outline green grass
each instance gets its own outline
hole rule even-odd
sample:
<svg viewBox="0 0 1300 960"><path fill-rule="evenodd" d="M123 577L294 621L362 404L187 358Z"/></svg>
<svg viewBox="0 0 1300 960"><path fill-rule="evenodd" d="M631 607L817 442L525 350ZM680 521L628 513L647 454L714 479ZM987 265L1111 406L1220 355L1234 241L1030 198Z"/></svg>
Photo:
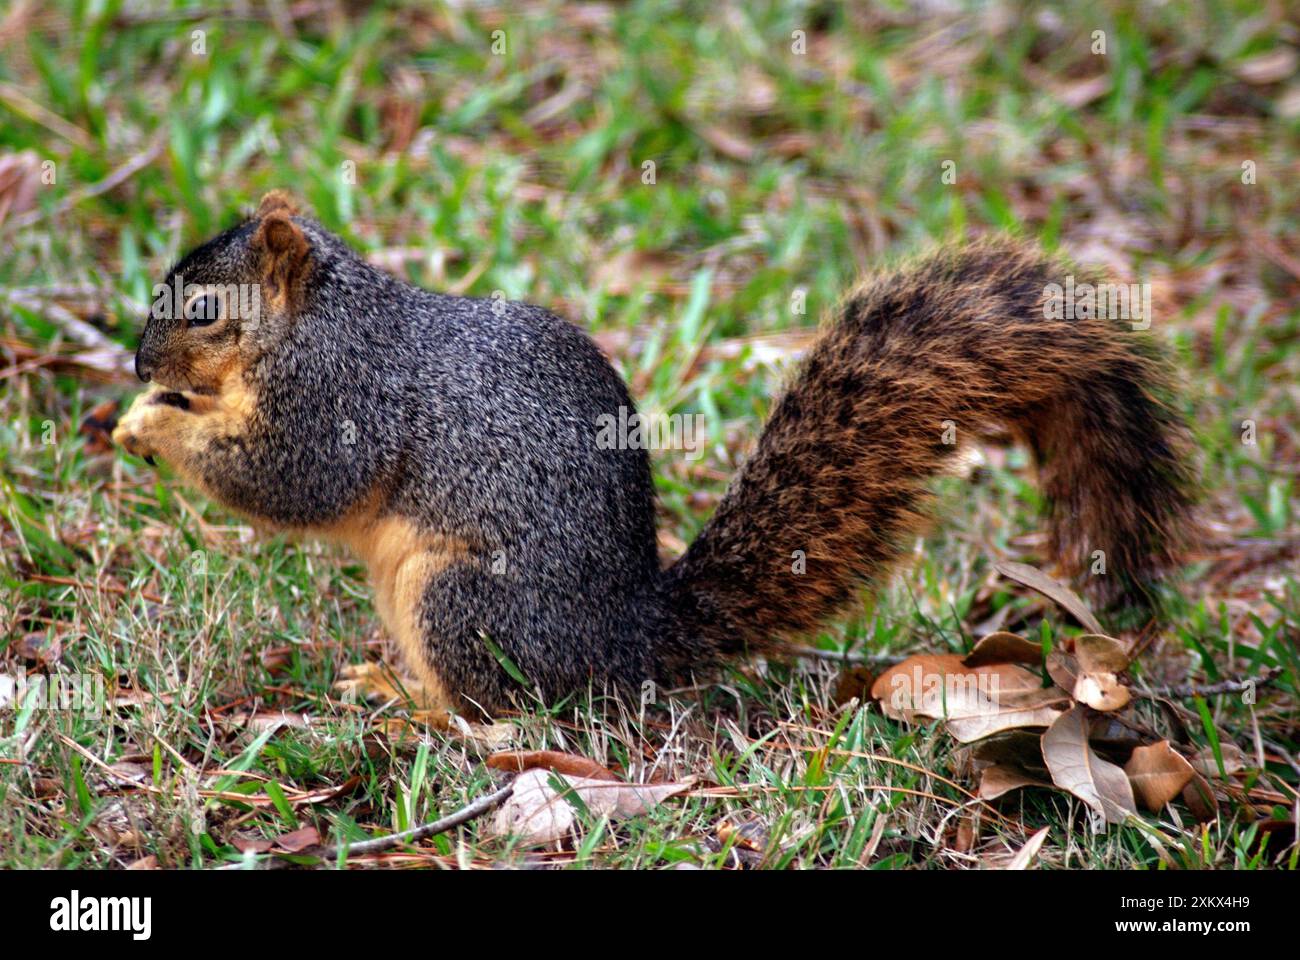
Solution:
<svg viewBox="0 0 1300 960"><path fill-rule="evenodd" d="M1295 867L1298 849L1277 830L1261 851L1259 818L1296 819L1300 518L1300 393L1300 78L1285 57L1300 28L1251 3L1073 4L1034 14L1003 4L929 18L897 3L871 12L722 1L474 9L406 4L287 22L133 13L120 3L15 5L0 21L0 157L31 150L56 176L0 225L0 673L68 671L105 677L109 710L0 712L0 866L213 866L240 859L235 844L315 826L328 841L372 835L432 820L490 788L475 751L442 735L402 729L402 709L339 702L330 689L342 665L377 657L384 644L359 565L318 545L266 541L171 479L117 453L95 453L76 429L93 406L136 389L87 362L49 362L83 348L67 313L133 350L151 287L183 251L249 210L267 188L289 187L349 241L428 287L539 302L589 329L615 357L643 409L706 415L711 443L703 460L655 454L664 556L674 556L702 525L780 384L793 335L742 349L746 338L810 329L861 272L925 244L1003 228L1019 231L1157 288L1156 334L1177 352L1201 446L1211 537L1141 661L1145 682L1203 682L1283 668L1253 708L1231 696L1179 703L1193 745L1238 744L1247 767L1222 785L1221 816L1202 831L1183 807L1098 834L1067 795L1027 790L989 808L970 802L973 781L941 731L903 726L858 703L836 706L834 664L747 665L647 709L586 696L513 718L520 745L575 751L637 776L697 776L700 786L643 817L611 824L584 820L573 843L541 853L486 835L484 819L415 847L353 863L471 866L544 862L582 866L967 867L996 862L1043 825L1052 828L1039 860L1053 867ZM875 653L964 649L975 626L1009 603L1024 609L1030 631L1070 629L992 573L997 558L1048 564L1037 538L1032 473L1022 450L993 447L973 482L940 482L939 523L880 598L818 642ZM759 825L758 851L731 850L723 822ZM155 146L158 156L105 192L93 187ZM267 735L269 715L304 717ZM505 30L505 54L492 54L492 31ZM1106 55L1091 52L1096 29L1106 31ZM1258 443L1241 442L1244 420L1256 424Z"/></svg>

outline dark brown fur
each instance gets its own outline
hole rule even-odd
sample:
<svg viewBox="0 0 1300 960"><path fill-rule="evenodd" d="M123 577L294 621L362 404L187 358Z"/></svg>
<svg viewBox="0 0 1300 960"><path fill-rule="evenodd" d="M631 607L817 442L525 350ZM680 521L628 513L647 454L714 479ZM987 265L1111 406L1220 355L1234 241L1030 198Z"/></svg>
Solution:
<svg viewBox="0 0 1300 960"><path fill-rule="evenodd" d="M1002 240L939 253L868 282L849 296L774 409L753 455L742 467L715 516L668 576L679 664L698 662L691 638L704 637L720 652L769 647L774 639L810 632L848 605L864 584L878 584L926 521L929 479L947 469L960 446L943 443L944 421L953 421L962 442L1002 424L1019 434L1037 455L1049 510L1053 550L1070 574L1082 573L1095 550L1105 551L1107 574L1094 580L1095 591L1109 599L1142 600L1145 586L1173 557L1186 534L1194 484L1188 463L1189 435L1182 417L1169 406L1175 389L1170 371L1147 338L1124 321L1098 319L1048 320L1042 310L1047 283L1063 283L1069 268L1028 246ZM793 573L795 550L806 554L806 573Z"/></svg>

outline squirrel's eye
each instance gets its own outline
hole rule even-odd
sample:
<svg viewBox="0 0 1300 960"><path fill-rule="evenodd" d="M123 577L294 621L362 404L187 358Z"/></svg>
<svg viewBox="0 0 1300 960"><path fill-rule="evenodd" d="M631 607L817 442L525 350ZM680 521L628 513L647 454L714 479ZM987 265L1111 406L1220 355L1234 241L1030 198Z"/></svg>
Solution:
<svg viewBox="0 0 1300 960"><path fill-rule="evenodd" d="M221 315L221 304L218 296L211 294L196 296L186 307L185 316L188 326L195 327L208 325L219 319Z"/></svg>

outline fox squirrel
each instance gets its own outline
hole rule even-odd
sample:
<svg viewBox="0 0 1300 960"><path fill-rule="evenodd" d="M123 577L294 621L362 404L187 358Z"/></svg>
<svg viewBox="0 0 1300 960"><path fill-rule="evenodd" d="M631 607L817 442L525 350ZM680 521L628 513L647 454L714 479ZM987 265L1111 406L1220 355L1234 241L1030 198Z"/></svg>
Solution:
<svg viewBox="0 0 1300 960"><path fill-rule="evenodd" d="M188 482L260 525L343 542L366 562L382 618L419 683L411 689L439 714L500 710L519 693L518 671L548 700L603 680L625 687L685 675L745 652L777 651L782 640L812 630L850 603L863 585L879 584L924 520L928 480L953 464L960 445L944 441L945 420L970 437L995 424L1009 426L1035 453L1050 515L1053 548L1071 572L1080 572L1097 549L1106 553L1111 597L1136 595L1175 558L1193 498L1188 427L1172 407L1173 374L1152 343L1125 323L1097 318L1049 319L1043 308L1046 285L1063 280L1068 268L1031 246L1003 238L941 251L864 284L848 296L806 358L708 525L679 560L663 570L657 556L652 481L647 452L595 443L597 418L634 407L624 384L590 339L576 327L535 306L430 293L377 270L278 191L266 195L254 216L192 251L168 275L192 294L178 311L154 311L140 338L135 370L154 386L135 400L113 437L135 455L163 457ZM233 292L241 283L261 292L253 317L238 316ZM803 551L804 572L791 572L795 551Z"/></svg>

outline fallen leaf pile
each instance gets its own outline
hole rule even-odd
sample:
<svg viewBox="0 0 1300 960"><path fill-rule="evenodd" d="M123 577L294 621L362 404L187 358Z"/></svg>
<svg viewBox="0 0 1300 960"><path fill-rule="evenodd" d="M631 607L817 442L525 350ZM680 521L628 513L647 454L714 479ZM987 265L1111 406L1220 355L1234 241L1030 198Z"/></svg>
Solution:
<svg viewBox="0 0 1300 960"><path fill-rule="evenodd" d="M1154 813L1179 796L1200 820L1213 818L1218 804L1203 774L1166 739L1158 739L1130 717L1133 693L1125 681L1132 653L1122 641L1105 635L1077 595L1031 568L1004 571L1062 604L1092 631L1065 641L1045 655L1039 645L1013 633L993 633L981 639L969 654L921 654L907 658L878 677L869 692L887 716L911 722L941 721L949 734L968 748L970 763L979 776L979 797L989 801L1022 787L1053 787L1070 792L1110 825L1137 814L1138 802Z"/></svg>

